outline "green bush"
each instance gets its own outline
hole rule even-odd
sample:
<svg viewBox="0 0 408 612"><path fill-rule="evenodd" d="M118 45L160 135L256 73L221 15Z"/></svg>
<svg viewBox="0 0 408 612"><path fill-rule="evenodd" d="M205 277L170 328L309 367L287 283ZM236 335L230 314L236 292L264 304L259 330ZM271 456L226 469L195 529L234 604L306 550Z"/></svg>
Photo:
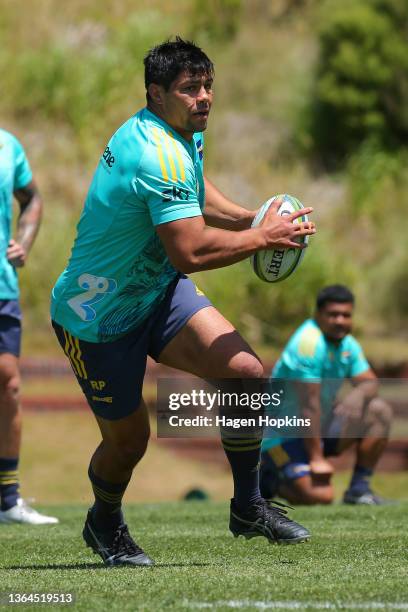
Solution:
<svg viewBox="0 0 408 612"><path fill-rule="evenodd" d="M326 162L340 161L363 142L370 140L376 143L382 148L387 148L404 145L408 138L408 3L404 0L345 0L341 3L331 0L326 3L319 32L320 42L320 57L314 91L311 129L314 142Z"/></svg>
<svg viewBox="0 0 408 612"><path fill-rule="evenodd" d="M120 27L102 27L102 33L97 43L81 33L81 25L74 26L73 42L65 32L65 38L52 37L38 43L34 48L20 47L16 56L11 48L3 47L0 51L0 67L7 73L7 66L13 66L12 73L7 76L7 85L2 91L1 109L18 120L41 120L69 126L80 141L86 141L95 129L95 125L102 123L117 124L137 109L144 101L143 70L142 60L148 48L169 36L170 22L156 11L134 11ZM98 24L92 24L96 29Z"/></svg>
<svg viewBox="0 0 408 612"><path fill-rule="evenodd" d="M204 3L200 0L195 0L193 7L191 33L194 38L198 35L201 41L201 37L212 39L218 41L225 41L234 37L238 30L240 23L240 17L242 6L242 0L208 0Z"/></svg>

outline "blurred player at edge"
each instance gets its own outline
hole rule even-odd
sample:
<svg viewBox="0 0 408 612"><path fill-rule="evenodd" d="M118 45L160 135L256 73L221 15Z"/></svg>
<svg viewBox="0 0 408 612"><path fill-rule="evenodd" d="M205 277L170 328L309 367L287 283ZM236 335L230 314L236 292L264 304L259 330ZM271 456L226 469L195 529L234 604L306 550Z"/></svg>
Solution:
<svg viewBox="0 0 408 612"><path fill-rule="evenodd" d="M19 360L21 340L21 312L19 304L19 290L16 269L25 265L28 253L35 239L41 220L42 204L29 164L22 146L12 134L0 128L0 370L0 501L0 524L9 523L21 523L34 524L57 523L58 519L40 514L32 508L20 497L19 490L18 468L21 440L22 419L19 395L20 388ZM13 194L19 204L20 210L15 239L11 238L13 203Z"/></svg>
<svg viewBox="0 0 408 612"><path fill-rule="evenodd" d="M355 466L349 486L343 497L344 504L380 504L384 501L371 491L370 482L373 471L386 445L392 414L391 407L382 399L378 397L378 381L367 361L360 345L351 334L354 297L349 289L341 285L333 285L323 289L317 296L315 318L305 321L291 337L273 370L272 377L284 381L301 381L300 395L293 398L294 389L287 389L287 406L296 401L303 404L303 413L311 417L318 426L314 437L285 439L264 438L262 445L261 490L265 496L279 494L293 504L308 504L331 503L335 497L331 479L334 469L325 457L338 455L350 447L354 447L356 454ZM336 396L345 379L350 379L354 388L340 401Z"/></svg>
<svg viewBox="0 0 408 612"><path fill-rule="evenodd" d="M123 564L144 565L154 563L130 536L121 511L121 501L135 466L145 453L149 435L148 412L141 396L147 353L159 362L205 378L257 378L263 376L262 363L233 327L187 277L188 273L227 266L246 258L258 250L277 246L299 248L295 238L315 233L313 222L293 224L293 220L311 209L282 218L277 215L278 203L270 209L259 229L249 228L255 214L228 200L203 175L203 132L206 128L213 97L213 64L200 48L177 37L150 50L144 60L147 105L122 125L110 139L96 169L84 207L69 263L53 290L51 313L56 333L98 422L102 439L90 462L89 473L96 501L88 514L83 533L85 541L108 565ZM234 477L234 498L231 503L230 529L236 534L265 535L269 540L302 541L310 535L306 529L286 517L282 509L270 506L259 495L260 438L250 443L224 444Z"/></svg>

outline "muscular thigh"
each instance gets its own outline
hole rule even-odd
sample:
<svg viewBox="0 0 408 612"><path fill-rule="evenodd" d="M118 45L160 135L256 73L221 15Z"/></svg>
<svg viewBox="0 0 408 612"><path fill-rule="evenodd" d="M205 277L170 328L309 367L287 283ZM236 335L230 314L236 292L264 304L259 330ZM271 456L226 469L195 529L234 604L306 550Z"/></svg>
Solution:
<svg viewBox="0 0 408 612"><path fill-rule="evenodd" d="M256 378L263 375L263 369L260 361L254 352L229 321L222 316L213 306L202 309L193 315L176 335L159 354L158 361L164 364L190 373L200 377L225 378L233 378L237 377Z"/></svg>

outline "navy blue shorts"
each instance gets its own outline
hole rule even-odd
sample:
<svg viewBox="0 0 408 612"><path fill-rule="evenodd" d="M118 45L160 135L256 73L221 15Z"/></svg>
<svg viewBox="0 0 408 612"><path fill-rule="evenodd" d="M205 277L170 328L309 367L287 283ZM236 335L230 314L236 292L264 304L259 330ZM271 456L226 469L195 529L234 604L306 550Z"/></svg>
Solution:
<svg viewBox="0 0 408 612"><path fill-rule="evenodd" d="M213 304L208 299L187 276L180 276L170 284L164 299L153 313L145 320L141 326L113 342L95 343L80 340L56 323L52 323L59 342L70 361L72 368L89 404L96 415L109 420L121 419L133 413L140 405L143 382L148 354L157 361L162 350L196 312Z"/></svg>
<svg viewBox="0 0 408 612"><path fill-rule="evenodd" d="M280 480L292 481L304 476L310 474L310 468L308 454L305 447L303 439L297 438L287 440L281 444L270 448L262 452L261 461L261 470L267 477L267 474L279 474ZM337 452L338 438L326 437L322 439L323 453L325 457L336 456Z"/></svg>
<svg viewBox="0 0 408 612"><path fill-rule="evenodd" d="M19 357L21 345L21 322L22 316L20 306L18 300L0 300L0 354L5 353L9 353Z"/></svg>

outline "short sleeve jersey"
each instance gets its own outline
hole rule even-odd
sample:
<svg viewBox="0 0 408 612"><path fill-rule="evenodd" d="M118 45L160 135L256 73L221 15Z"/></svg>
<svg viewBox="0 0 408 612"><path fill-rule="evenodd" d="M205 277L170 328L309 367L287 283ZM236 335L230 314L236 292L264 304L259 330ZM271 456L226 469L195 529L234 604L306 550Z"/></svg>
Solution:
<svg viewBox="0 0 408 612"><path fill-rule="evenodd" d="M12 134L0 128L0 300L11 300L18 299L19 295L18 280L15 268L8 263L6 253L11 236L13 205L13 192L26 186L32 179L32 173L22 145Z"/></svg>
<svg viewBox="0 0 408 612"><path fill-rule="evenodd" d="M290 338L272 372L271 379L280 379L282 383L284 402L283 406L284 414L296 415L298 400L296 392L290 381L307 381L321 384L321 412L322 422L326 421L331 412L335 398L344 380L357 376L368 370L370 366L359 343L351 334L346 335L338 345L328 341L314 320L310 319L304 322ZM275 439L266 439L263 443L263 450L283 441Z"/></svg>
<svg viewBox="0 0 408 612"><path fill-rule="evenodd" d="M157 116L145 107L121 126L111 138L97 166L77 229L77 234L69 262L52 291L51 317L75 336L89 342L104 342L111 341L138 327L163 299L168 286L177 275L155 230L158 225L180 219L202 215L205 200L203 172L203 135L197 132L189 143Z"/></svg>

